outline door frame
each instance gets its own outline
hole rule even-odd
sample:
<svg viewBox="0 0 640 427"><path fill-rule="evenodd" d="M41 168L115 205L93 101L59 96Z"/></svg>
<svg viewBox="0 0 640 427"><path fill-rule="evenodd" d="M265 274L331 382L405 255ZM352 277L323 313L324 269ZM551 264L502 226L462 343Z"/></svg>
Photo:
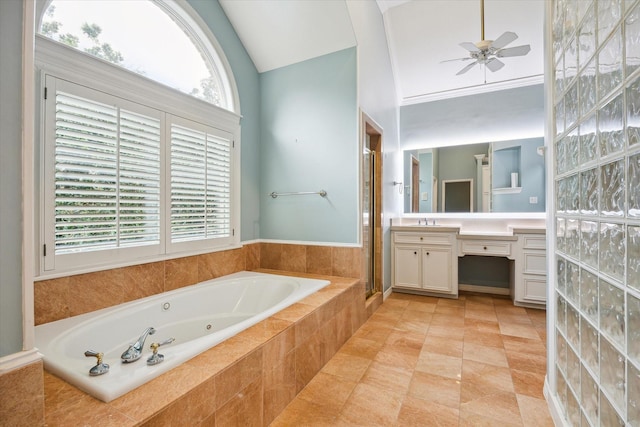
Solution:
<svg viewBox="0 0 640 427"><path fill-rule="evenodd" d="M373 291L371 295L375 295L378 292L382 293L383 289L383 247L382 212L383 190L382 184L383 172L383 129L370 117L365 113L361 111L361 118L360 153L362 153L367 136L369 136L370 142L370 150L375 152L374 159L375 159L374 170L375 175L373 188L374 192L374 204L370 218L373 223L374 232L373 233ZM363 202L364 198L364 178L360 172L360 199L361 203L360 208L360 233L362 242L362 217L364 210ZM366 270L368 267L364 261L366 258L362 252L361 278L367 277ZM361 171L365 170L362 164L362 155L360 155ZM364 244L361 249L365 251Z"/></svg>

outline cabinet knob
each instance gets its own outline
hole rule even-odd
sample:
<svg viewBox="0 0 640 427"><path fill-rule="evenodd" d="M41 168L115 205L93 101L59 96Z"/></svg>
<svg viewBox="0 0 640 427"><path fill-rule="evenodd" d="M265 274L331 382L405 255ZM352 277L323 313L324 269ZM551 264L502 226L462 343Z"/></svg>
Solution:
<svg viewBox="0 0 640 427"><path fill-rule="evenodd" d="M431 254L429 253L428 251L426 254L427 256Z"/></svg>
<svg viewBox="0 0 640 427"><path fill-rule="evenodd" d="M417 251L414 251L414 255L417 255Z"/></svg>
<svg viewBox="0 0 640 427"><path fill-rule="evenodd" d="M488 247L484 246L484 250L487 250L487 248Z"/></svg>
<svg viewBox="0 0 640 427"><path fill-rule="evenodd" d="M421 242L423 239L423 237L420 237Z"/></svg>

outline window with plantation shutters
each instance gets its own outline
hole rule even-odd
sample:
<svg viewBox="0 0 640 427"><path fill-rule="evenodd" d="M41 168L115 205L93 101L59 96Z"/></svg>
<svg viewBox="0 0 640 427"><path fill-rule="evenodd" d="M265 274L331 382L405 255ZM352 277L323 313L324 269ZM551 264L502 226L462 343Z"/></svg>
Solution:
<svg viewBox="0 0 640 427"><path fill-rule="evenodd" d="M44 171L43 224L44 232L43 271L63 271L76 269L80 266L104 265L197 250L213 249L237 242L233 230L233 135L229 132L55 77L45 76L47 97L44 112Z"/></svg>
<svg viewBox="0 0 640 427"><path fill-rule="evenodd" d="M121 108L116 105L109 105L59 90L55 94L55 253L59 254L160 243L160 120Z"/></svg>

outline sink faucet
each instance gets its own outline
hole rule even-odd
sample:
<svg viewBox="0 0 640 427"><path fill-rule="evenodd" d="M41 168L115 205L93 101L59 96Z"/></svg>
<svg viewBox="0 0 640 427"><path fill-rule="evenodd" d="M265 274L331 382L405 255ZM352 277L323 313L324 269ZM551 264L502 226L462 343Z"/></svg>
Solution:
<svg viewBox="0 0 640 427"><path fill-rule="evenodd" d="M148 335L152 335L157 331L152 327L148 327L142 334L135 343L130 345L126 351L122 353L121 357L122 363L129 363L133 362L137 360L141 357L145 341Z"/></svg>

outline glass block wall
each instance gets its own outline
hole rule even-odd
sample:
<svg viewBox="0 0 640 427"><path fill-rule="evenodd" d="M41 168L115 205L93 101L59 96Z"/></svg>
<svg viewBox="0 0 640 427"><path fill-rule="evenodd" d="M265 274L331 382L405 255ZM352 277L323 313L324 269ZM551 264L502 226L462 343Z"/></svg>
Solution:
<svg viewBox="0 0 640 427"><path fill-rule="evenodd" d="M550 373L552 393L567 424L574 426L640 426L640 0L558 0L553 3L551 14L552 35L548 57L553 57L554 77L547 93L553 96L555 127L552 159L555 193L555 273L551 319L554 324L555 346L549 346L554 372Z"/></svg>

